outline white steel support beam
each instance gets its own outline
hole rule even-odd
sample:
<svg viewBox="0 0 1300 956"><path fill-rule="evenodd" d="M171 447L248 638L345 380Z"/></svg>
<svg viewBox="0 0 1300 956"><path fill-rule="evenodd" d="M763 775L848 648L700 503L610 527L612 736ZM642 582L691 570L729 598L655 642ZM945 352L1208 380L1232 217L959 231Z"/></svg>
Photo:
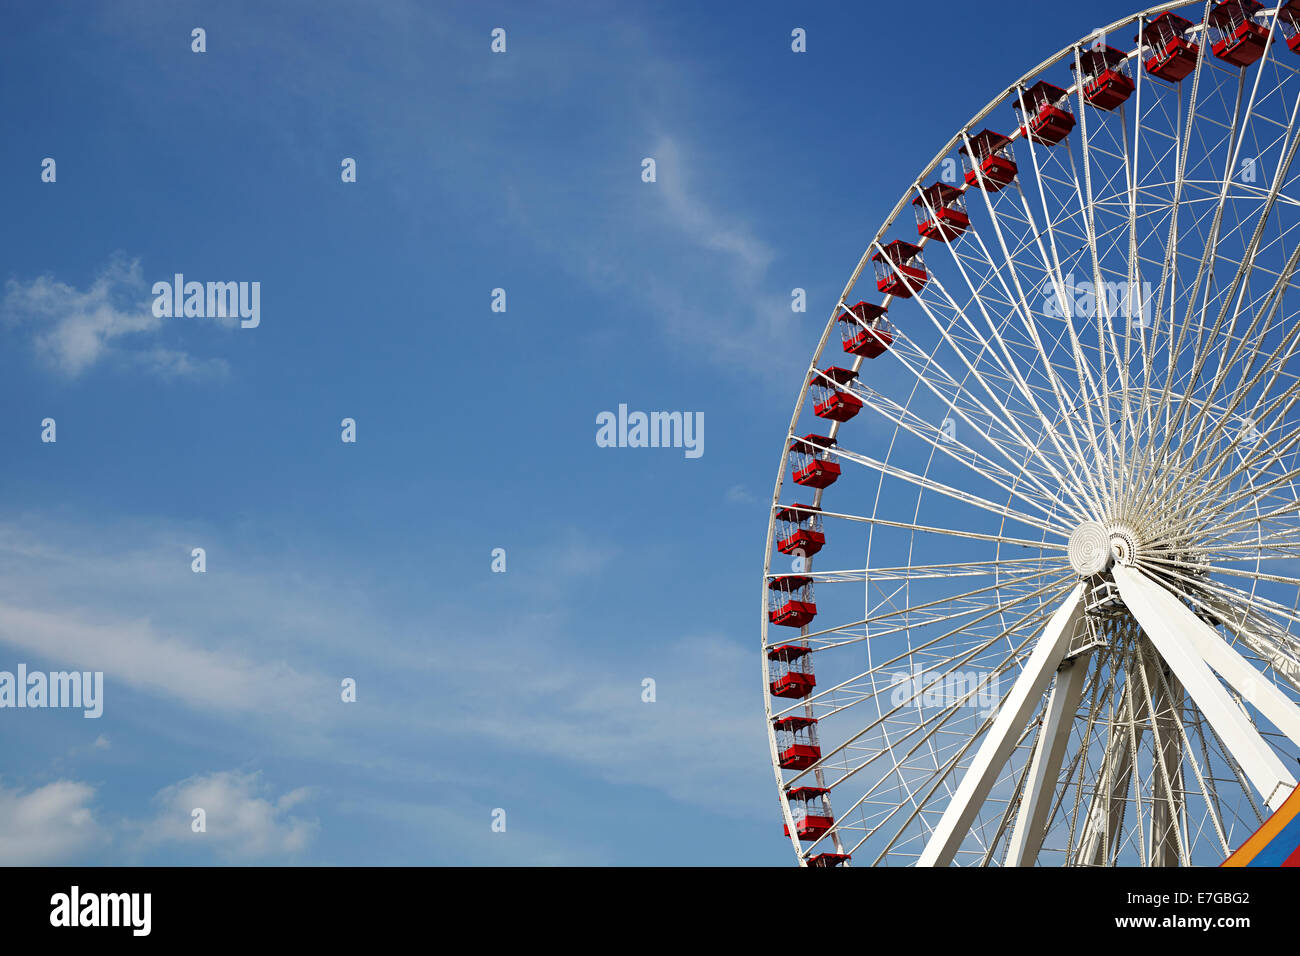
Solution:
<svg viewBox="0 0 1300 956"><path fill-rule="evenodd" d="M919 866L948 866L965 838L970 825L1020 736L1033 710L1039 703L1057 668L1062 662L1083 612L1084 583L1080 581L1049 620L1023 670L1004 700L970 767L962 778L939 823L918 860Z"/></svg>
<svg viewBox="0 0 1300 956"><path fill-rule="evenodd" d="M1058 670L1039 733L1014 828L1010 838L1006 866L1032 866L1041 850L1054 791L1073 723L1086 681L1090 657L1084 656L1067 662Z"/></svg>
<svg viewBox="0 0 1300 956"><path fill-rule="evenodd" d="M1300 709L1259 670L1248 662L1212 628L1189 610L1182 602L1174 599L1172 613L1178 613L1177 622L1186 632L1194 648L1220 676L1278 730L1287 736L1296 746L1300 748ZM1243 626L1232 630L1241 635L1247 629ZM1243 637L1248 646L1253 646L1249 638Z"/></svg>
<svg viewBox="0 0 1300 956"><path fill-rule="evenodd" d="M1195 629L1189 621L1200 627L1207 627L1169 592L1139 570L1125 566L1116 566L1112 572L1125 605L1223 742L1246 776L1271 808L1277 810L1296 785L1296 779L1262 737L1215 676L1191 634Z"/></svg>

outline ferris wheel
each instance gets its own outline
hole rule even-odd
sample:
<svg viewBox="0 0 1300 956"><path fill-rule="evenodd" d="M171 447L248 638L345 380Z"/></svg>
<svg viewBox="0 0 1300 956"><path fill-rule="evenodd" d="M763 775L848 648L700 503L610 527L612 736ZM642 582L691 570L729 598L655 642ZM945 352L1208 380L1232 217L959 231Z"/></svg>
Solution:
<svg viewBox="0 0 1300 956"><path fill-rule="evenodd" d="M1267 7L1254 0L1162 4L1094 32L1021 77L959 130L906 190L859 260L825 328L794 408L773 496L763 580L762 663L770 750L786 832L802 865L1218 865L1295 790L1300 763L1300 298L1295 286L1300 239L1300 0Z"/></svg>

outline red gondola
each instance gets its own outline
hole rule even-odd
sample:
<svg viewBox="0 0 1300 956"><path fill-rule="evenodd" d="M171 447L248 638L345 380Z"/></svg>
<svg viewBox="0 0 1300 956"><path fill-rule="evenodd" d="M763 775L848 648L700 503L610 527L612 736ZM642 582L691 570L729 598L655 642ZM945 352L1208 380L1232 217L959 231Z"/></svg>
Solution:
<svg viewBox="0 0 1300 956"><path fill-rule="evenodd" d="M828 832L835 823L829 805L829 789L817 787L799 787L786 792L799 840L818 840ZM787 825L784 829L786 836L790 835Z"/></svg>
<svg viewBox="0 0 1300 956"><path fill-rule="evenodd" d="M786 506L777 511L776 518L778 529L778 551L784 554L800 553L805 557L810 557L820 551L825 543L825 537L822 529L820 509L808 505L796 504Z"/></svg>
<svg viewBox="0 0 1300 956"><path fill-rule="evenodd" d="M817 609L815 604L811 578L803 575L782 575L774 578L769 584L769 621L777 625L800 628L807 624L815 617Z"/></svg>
<svg viewBox="0 0 1300 956"><path fill-rule="evenodd" d="M858 373L851 370L832 366L814 374L811 384L814 395L814 414L819 417L839 422L846 422L858 414L863 406L862 400L844 389L858 377Z"/></svg>
<svg viewBox="0 0 1300 956"><path fill-rule="evenodd" d="M779 764L783 769L798 770L807 769L820 759L821 752L816 733L817 719L809 717L790 716L774 720L773 726L776 733Z"/></svg>
<svg viewBox="0 0 1300 956"><path fill-rule="evenodd" d="M898 298L909 298L923 287L928 278L919 246L900 240L894 240L873 255L878 288L881 293Z"/></svg>
<svg viewBox="0 0 1300 956"><path fill-rule="evenodd" d="M1153 19L1134 40L1144 48L1149 48L1152 54L1145 62L1145 69L1152 75L1171 82L1181 81L1194 70L1199 53L1199 46L1185 37L1185 32L1194 25L1188 20L1175 14L1166 12Z"/></svg>
<svg viewBox="0 0 1300 956"><path fill-rule="evenodd" d="M1266 50L1269 40L1267 26L1260 22L1263 5L1259 0L1225 0L1211 10L1207 19L1211 40L1211 52L1220 59L1236 67L1248 67L1261 58Z"/></svg>
<svg viewBox="0 0 1300 956"><path fill-rule="evenodd" d="M821 853L807 859L807 867L835 867L843 865L851 860L851 855L838 853Z"/></svg>
<svg viewBox="0 0 1300 956"><path fill-rule="evenodd" d="M1279 10L1277 18L1277 26L1285 38L1289 49L1300 54L1300 0L1289 0Z"/></svg>
<svg viewBox="0 0 1300 956"><path fill-rule="evenodd" d="M964 196L960 190L945 183L936 183L921 190L921 194L913 202L917 223L918 234L924 238L946 243L964 233L970 224Z"/></svg>
<svg viewBox="0 0 1300 956"><path fill-rule="evenodd" d="M1079 65L1085 101L1102 110L1111 111L1126 101L1134 93L1135 85L1129 74L1126 54L1107 45L1079 53Z"/></svg>
<svg viewBox="0 0 1300 956"><path fill-rule="evenodd" d="M810 647L796 644L783 644L768 651L768 657L773 663L770 669L770 691L773 696L785 698L801 698L807 696L816 687L816 680L813 671Z"/></svg>
<svg viewBox="0 0 1300 956"><path fill-rule="evenodd" d="M793 456L793 480L796 484L819 489L827 487L835 482L841 473L840 465L828 459L829 451L836 443L835 439L825 436L810 434L791 442L790 449Z"/></svg>
<svg viewBox="0 0 1300 956"><path fill-rule="evenodd" d="M844 351L870 359L877 357L889 348L893 340L892 327L885 317L886 307L860 301L839 316Z"/></svg>
<svg viewBox="0 0 1300 956"><path fill-rule="evenodd" d="M970 138L969 149L965 146L959 149L966 169L965 180L968 186L978 186L988 192L996 192L1011 182L1017 174L1017 167L1014 161L1010 138L986 129Z"/></svg>
<svg viewBox="0 0 1300 956"><path fill-rule="evenodd" d="M1045 81L1038 81L1014 101L1014 108L1018 117L1022 134L1031 138L1035 143L1043 145L1056 145L1072 131L1075 125L1075 117L1068 109L1068 94L1066 90Z"/></svg>

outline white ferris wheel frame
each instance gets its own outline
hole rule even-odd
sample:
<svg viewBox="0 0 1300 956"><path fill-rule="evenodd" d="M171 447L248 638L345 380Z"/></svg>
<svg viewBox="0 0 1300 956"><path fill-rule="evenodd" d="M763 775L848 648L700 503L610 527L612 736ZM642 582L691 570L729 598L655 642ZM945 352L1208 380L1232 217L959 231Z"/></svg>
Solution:
<svg viewBox="0 0 1300 956"><path fill-rule="evenodd" d="M1025 721L1048 694L1028 776L1029 785L1020 801L1008 841L1007 862L1013 865L1031 863L1041 844L1042 823L1048 810L1046 787L1054 783L1062 761L1070 720L1083 689L1084 667L1069 668L1065 660L1068 640L1083 610L1087 590L1080 579L1043 628L1034 628L1033 649L1009 693L1005 695L981 744L917 862L925 866L950 863L975 810L986 795ZM1220 679L1248 698L1273 725L1300 747L1300 708L1271 684L1258 680L1259 672L1209 626L1158 583L1138 569L1117 564L1111 569L1122 600L1166 663L1269 807L1276 809L1296 785L1296 775L1283 764L1223 688ZM779 792L782 815L800 865L808 864L786 792L787 779L780 765L772 696L765 692L772 675L767 651L783 641L770 641L773 628L768 619L769 582L781 575L772 570L776 523L792 447L812 384L819 381L819 370L827 344L834 339L850 295L872 256L885 250L886 236L935 172L997 110L1008 108L1008 99L1019 97L1023 108L1023 91L1049 68L1068 60L1078 66L1080 53L1112 33L1135 25L1140 32L1151 20L1162 13L1199 8L1203 14L1186 33L1207 35L1207 16L1214 3L1178 0L1159 4L1095 30L1029 70L990 101L940 149L903 194L861 256L835 306L818 343L797 398L785 440L770 505L761 606L762 660L765 712L770 754ZM1081 139L1084 179L1091 175L1087 108L1083 102L1081 71L1076 70L1075 80L1066 88L1079 125L1074 134ZM825 517L866 522L873 529L879 526L925 530L902 515L897 522L880 517L879 496L870 518L834 511L821 512ZM1151 82L1142 68L1143 43L1124 55L1132 67L1137 129L1142 123L1141 97L1144 81ZM1234 127L1229 134L1236 159L1263 71L1255 70L1246 116L1234 116ZM1285 137L1290 146L1287 168L1300 145L1300 129L1297 125L1300 98ZM1183 81L1195 87L1210 56L1208 43L1201 42L1194 73ZM1269 21L1269 43L1279 36L1278 15L1281 4L1266 4ZM1086 517L1094 502L1076 499L1062 504L1077 517ZM1079 443L1089 435L1078 436L1067 418L1064 438L1051 428L1051 440ZM1019 475L1006 468L992 473L1016 485L1020 480L1039 481L1033 474ZM1283 276L1278 277L1279 290L1290 285L1300 252L1298 247ZM1238 267L1238 282L1253 263L1259 235ZM906 423L906 407L898 406L892 423L909 431L921 426ZM1284 174L1278 171L1268 201L1270 209L1283 184ZM830 832L836 854L845 852L837 829ZM1173 255L1177 211L1175 201L1175 224L1171 229L1166 255ZM1044 540L1022 543L1065 550L1066 544L1048 543ZM865 459L860 462L886 472L889 463ZM852 371L857 372L864 362L861 355L852 355ZM820 509L824 489L815 489L813 507ZM1027 140L1018 124L1008 140ZM1087 487L1086 481L1073 485L1063 481L1061 487L1073 496L1072 487ZM1174 189L1182 190L1184 169L1180 164ZM1058 534L1046 521L1024 522ZM835 439L841 422L831 421L828 436ZM1006 541L971 531L969 538ZM1110 388L1105 367L1101 368L1102 388ZM1096 235L1090 235L1094 264L1096 270ZM973 187L967 193L980 194L991 204L988 193ZM823 784L820 767L812 774L820 788ZM1107 771L1120 777L1124 771L1108 764ZM1248 69L1241 69L1242 84L1250 82ZM941 486L944 494L959 495L959 490ZM804 625L798 639L805 640L811 631ZM923 490L936 484L923 476ZM922 235L916 244L925 248L929 240ZM1159 768L1168 786L1168 768ZM979 379L979 370L971 367L968 373ZM1207 249L1201 265L1204 269L1211 250ZM1278 668L1295 666L1280 659ZM1050 235L1053 225L1049 214L1046 225ZM805 703L805 714L812 716L812 706ZM1042 186L1036 158L1035 177ZM1129 412L1126 396L1122 401L1126 416ZM1189 116L1187 135L1191 135L1192 120ZM1001 251L1011 260L1005 244Z"/></svg>

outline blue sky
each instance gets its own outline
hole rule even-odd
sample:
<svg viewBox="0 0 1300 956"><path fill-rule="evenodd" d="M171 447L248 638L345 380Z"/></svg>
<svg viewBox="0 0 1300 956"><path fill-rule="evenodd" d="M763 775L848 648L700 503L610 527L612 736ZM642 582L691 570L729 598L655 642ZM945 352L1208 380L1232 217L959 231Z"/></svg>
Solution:
<svg viewBox="0 0 1300 956"><path fill-rule="evenodd" d="M967 4L894 5L753 3L708 9L692 3L123 3L101 8L59 1L10 13L0 48L4 238L0 308L0 668L104 670L104 717L57 710L0 710L0 863L584 864L789 864L764 736L757 623L766 502L801 374L861 249L918 170L970 115L1030 65L1130 7L1112 2L972 21ZM150 286L177 273L198 281L260 281L261 326L151 316ZM597 448L596 415L619 407L704 413L705 450ZM190 833L193 806L208 810L208 833ZM791 313L792 288L807 289L808 313ZM808 53L790 52L792 28L807 30ZM357 159L357 183L340 182L342 158ZM356 419L358 442L340 442L342 418ZM190 52L192 28L206 29L207 53ZM507 53L489 52L494 27L506 29ZM357 703L340 701L342 678L357 680ZM207 572L190 571L193 547L206 548ZM506 549L507 573L491 573L492 549ZM57 420L57 443L40 442L44 418ZM657 182L641 181L642 158L656 158ZM57 160L57 182L40 181L43 158ZM491 832L492 809L507 810L506 833ZM507 312L491 312L492 289L506 289ZM657 681L657 701L641 702L644 677Z"/></svg>

